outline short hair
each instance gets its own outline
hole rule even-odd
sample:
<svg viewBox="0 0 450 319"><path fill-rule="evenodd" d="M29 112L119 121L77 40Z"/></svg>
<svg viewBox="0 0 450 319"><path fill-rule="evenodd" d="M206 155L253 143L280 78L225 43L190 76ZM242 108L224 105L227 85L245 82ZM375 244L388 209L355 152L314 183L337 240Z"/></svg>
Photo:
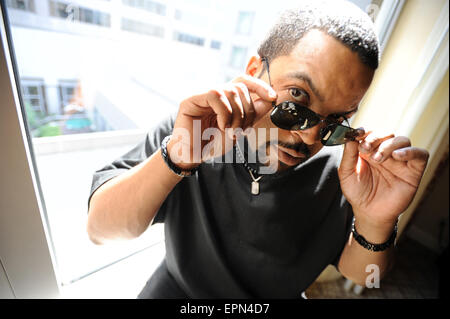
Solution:
<svg viewBox="0 0 450 319"><path fill-rule="evenodd" d="M290 54L293 49L300 39L309 31L313 29L318 29L333 37L357 53L362 63L374 70L378 68L379 62L379 45L377 36L374 29L374 24L368 15L358 7L352 3L347 1L316 1L304 1L302 5L294 9L285 10L279 17L277 21L268 33L258 49L258 53L260 57L264 57L270 61L277 57Z"/></svg>

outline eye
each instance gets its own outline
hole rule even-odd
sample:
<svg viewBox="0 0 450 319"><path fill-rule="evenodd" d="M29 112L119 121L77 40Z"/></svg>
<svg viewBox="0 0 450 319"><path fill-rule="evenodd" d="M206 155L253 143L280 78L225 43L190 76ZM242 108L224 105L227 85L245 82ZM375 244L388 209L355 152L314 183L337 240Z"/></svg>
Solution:
<svg viewBox="0 0 450 319"><path fill-rule="evenodd" d="M309 96L305 91L298 88L290 88L289 91L290 95L298 102L301 104L306 106L309 105Z"/></svg>

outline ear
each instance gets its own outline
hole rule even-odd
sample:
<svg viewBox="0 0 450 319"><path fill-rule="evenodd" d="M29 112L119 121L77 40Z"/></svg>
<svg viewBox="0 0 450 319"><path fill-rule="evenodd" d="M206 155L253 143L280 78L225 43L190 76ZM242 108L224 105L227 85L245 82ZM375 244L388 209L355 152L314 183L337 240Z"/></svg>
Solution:
<svg viewBox="0 0 450 319"><path fill-rule="evenodd" d="M257 76L261 71L262 69L262 62L260 57L258 56L260 55L253 55L249 60L249 61L246 68L246 74L247 74L253 77Z"/></svg>

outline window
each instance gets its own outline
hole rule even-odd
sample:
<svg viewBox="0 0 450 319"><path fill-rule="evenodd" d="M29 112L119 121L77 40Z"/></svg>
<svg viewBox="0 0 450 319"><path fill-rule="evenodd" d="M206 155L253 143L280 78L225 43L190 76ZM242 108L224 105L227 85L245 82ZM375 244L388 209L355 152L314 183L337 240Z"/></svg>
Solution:
<svg viewBox="0 0 450 319"><path fill-rule="evenodd" d="M106 13L91 9L81 7L73 4L69 4L61 2L50 0L50 15L56 17L65 19L69 21L76 21L101 26L110 27L110 15Z"/></svg>
<svg viewBox="0 0 450 319"><path fill-rule="evenodd" d="M192 8L186 8L180 9L176 8L174 12L174 19L179 23L181 23L192 28L192 27L199 28L206 28L208 27L208 23L211 18L212 17L206 17L202 14L201 10L200 12Z"/></svg>
<svg viewBox="0 0 450 319"><path fill-rule="evenodd" d="M46 115L47 111L45 99L45 90L44 81L39 79L31 80L22 79L21 83L22 91L22 97L25 104L26 109L30 116L34 119L37 117L42 117Z"/></svg>
<svg viewBox="0 0 450 319"><path fill-rule="evenodd" d="M77 81L75 80L60 80L59 83L60 105L62 116L54 118L54 120L59 120L61 129L60 134L64 135L69 134L87 133L95 131L95 127L93 122L86 112Z"/></svg>
<svg viewBox="0 0 450 319"><path fill-rule="evenodd" d="M218 51L221 47L221 43L220 41L212 40L210 46L213 49L218 49Z"/></svg>
<svg viewBox="0 0 450 319"><path fill-rule="evenodd" d="M183 16L182 11L180 9L176 9L174 13L174 16L175 20L181 20Z"/></svg>
<svg viewBox="0 0 450 319"><path fill-rule="evenodd" d="M61 112L62 113L64 113L64 109L72 103L75 96L75 90L77 85L77 81L59 81L60 102Z"/></svg>
<svg viewBox="0 0 450 319"><path fill-rule="evenodd" d="M233 68L238 69L243 67L246 61L247 56L247 48L235 46L232 47L230 62L229 61L229 65Z"/></svg>
<svg viewBox="0 0 450 319"><path fill-rule="evenodd" d="M200 46L203 46L205 41L205 38L200 37L193 35L185 33L178 32L174 32L174 40L181 42L188 43Z"/></svg>
<svg viewBox="0 0 450 319"><path fill-rule="evenodd" d="M254 14L254 12L239 12L237 25L236 28L236 33L239 34L244 35L248 35L251 33L251 29L253 24Z"/></svg>
<svg viewBox="0 0 450 319"><path fill-rule="evenodd" d="M166 15L166 7L165 5L155 1L147 0L122 0L123 4L132 7L145 10L162 16Z"/></svg>
<svg viewBox="0 0 450 319"><path fill-rule="evenodd" d="M14 9L17 9L25 11L34 12L35 10L34 0L7 0L7 6Z"/></svg>
<svg viewBox="0 0 450 319"><path fill-rule="evenodd" d="M134 32L146 35L154 36L156 37L163 38L164 36L164 29L163 27L150 24L130 19L124 18L123 17L121 21L122 23L122 30Z"/></svg>

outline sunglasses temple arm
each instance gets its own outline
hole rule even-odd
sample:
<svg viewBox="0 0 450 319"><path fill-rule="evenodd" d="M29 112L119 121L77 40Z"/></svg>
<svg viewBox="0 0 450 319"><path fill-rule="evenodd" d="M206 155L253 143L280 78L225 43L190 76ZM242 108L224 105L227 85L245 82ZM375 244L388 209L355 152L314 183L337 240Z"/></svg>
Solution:
<svg viewBox="0 0 450 319"><path fill-rule="evenodd" d="M269 84L272 88L271 80L270 76L269 65L268 61L266 57L262 57L261 59L264 63L264 68L267 69Z"/></svg>
<svg viewBox="0 0 450 319"><path fill-rule="evenodd" d="M272 87L270 75L269 69L269 65L268 61L266 57L262 57L261 59L263 62L264 63L262 73L261 71L261 75L264 71L264 69L267 69L269 84ZM272 103L272 107L275 108L276 108L276 104L274 100Z"/></svg>

